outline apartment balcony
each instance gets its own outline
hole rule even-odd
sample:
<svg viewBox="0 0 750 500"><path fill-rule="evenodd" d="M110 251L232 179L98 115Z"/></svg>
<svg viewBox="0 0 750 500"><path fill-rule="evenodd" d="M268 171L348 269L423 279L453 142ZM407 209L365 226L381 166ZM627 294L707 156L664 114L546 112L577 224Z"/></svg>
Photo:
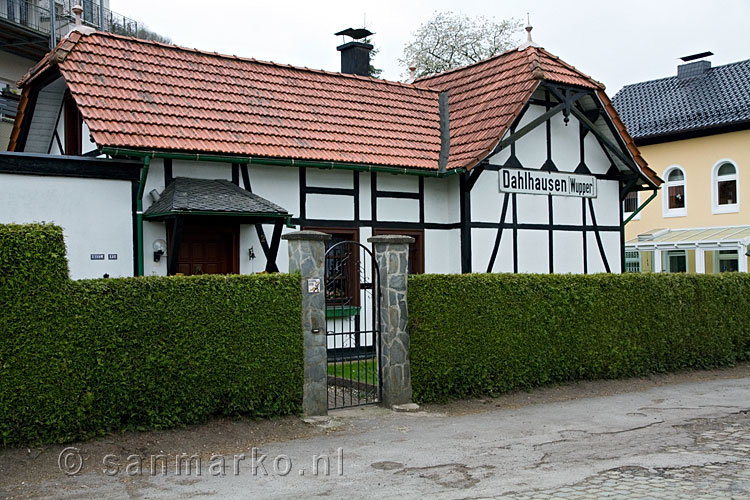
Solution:
<svg viewBox="0 0 750 500"><path fill-rule="evenodd" d="M51 18L48 0L0 0L0 49L35 61L41 59L50 49L50 42L52 37ZM105 8L101 8L98 0L55 0L54 44L55 44L72 29L75 23L75 17L72 11L73 5L80 4L83 8L82 23L100 30L136 37L138 30L137 22Z"/></svg>

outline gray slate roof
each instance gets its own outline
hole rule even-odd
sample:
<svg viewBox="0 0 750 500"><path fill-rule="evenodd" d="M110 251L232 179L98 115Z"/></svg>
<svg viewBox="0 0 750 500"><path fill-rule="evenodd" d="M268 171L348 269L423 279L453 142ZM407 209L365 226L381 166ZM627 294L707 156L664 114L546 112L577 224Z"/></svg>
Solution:
<svg viewBox="0 0 750 500"><path fill-rule="evenodd" d="M619 115L625 124L630 135L635 139L699 131L705 129L747 123L750 127L750 59L708 69L704 74L687 78L675 76L628 85L616 94L612 100Z"/></svg>
<svg viewBox="0 0 750 500"><path fill-rule="evenodd" d="M175 213L188 213L195 212L240 215L288 215L287 210L255 194L241 188L226 180L212 180L176 177L165 189L157 201L152 204L144 213L144 217Z"/></svg>

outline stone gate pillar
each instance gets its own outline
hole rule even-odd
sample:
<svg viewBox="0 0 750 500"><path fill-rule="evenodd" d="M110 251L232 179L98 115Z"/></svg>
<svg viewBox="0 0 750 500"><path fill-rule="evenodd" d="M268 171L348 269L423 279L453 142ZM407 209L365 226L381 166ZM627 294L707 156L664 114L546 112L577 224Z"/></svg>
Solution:
<svg viewBox="0 0 750 500"><path fill-rule="evenodd" d="M374 243L374 255L379 268L380 278L379 290L380 294L379 312L381 323L382 401L386 407L411 403L412 392L409 355L410 339L407 330L408 313L407 306L407 286L409 247L415 241L413 237L397 235L382 235L368 238L368 242Z"/></svg>
<svg viewBox="0 0 750 500"><path fill-rule="evenodd" d="M288 241L289 253L289 272L301 272L302 299L303 303L302 318L302 325L304 340L304 375L303 410L305 415L310 416L327 415L328 408L327 399L327 365L324 268L325 262L325 241L331 238L329 234L313 231L298 231L281 236Z"/></svg>

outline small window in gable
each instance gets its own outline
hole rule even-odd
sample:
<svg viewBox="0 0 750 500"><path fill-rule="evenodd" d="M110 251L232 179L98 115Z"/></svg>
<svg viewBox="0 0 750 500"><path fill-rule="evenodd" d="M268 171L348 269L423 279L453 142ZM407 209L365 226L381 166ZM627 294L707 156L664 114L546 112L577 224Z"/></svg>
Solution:
<svg viewBox="0 0 750 500"><path fill-rule="evenodd" d="M637 209L639 200L639 196L637 190L628 192L623 201L623 212L626 217L633 213ZM635 217L639 219L639 215Z"/></svg>
<svg viewBox="0 0 750 500"><path fill-rule="evenodd" d="M675 166L668 169L665 174L666 183L663 189L663 216L668 217L683 216L687 215L686 192L686 179L684 171L679 167Z"/></svg>
<svg viewBox="0 0 750 500"><path fill-rule="evenodd" d="M721 161L714 166L712 178L712 205L713 213L720 213L735 212L739 211L738 190L738 171L736 165L728 161Z"/></svg>

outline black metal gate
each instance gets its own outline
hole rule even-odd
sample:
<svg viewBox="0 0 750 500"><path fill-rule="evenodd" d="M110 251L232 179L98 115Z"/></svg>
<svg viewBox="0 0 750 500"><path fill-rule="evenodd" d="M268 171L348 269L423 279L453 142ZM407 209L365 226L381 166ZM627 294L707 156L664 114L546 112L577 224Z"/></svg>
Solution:
<svg viewBox="0 0 750 500"><path fill-rule="evenodd" d="M328 409L351 407L379 402L381 390L380 335L380 321L378 311L378 293L379 271L370 249L355 241L349 241L335 235L328 243L325 258L325 278L328 372Z"/></svg>

